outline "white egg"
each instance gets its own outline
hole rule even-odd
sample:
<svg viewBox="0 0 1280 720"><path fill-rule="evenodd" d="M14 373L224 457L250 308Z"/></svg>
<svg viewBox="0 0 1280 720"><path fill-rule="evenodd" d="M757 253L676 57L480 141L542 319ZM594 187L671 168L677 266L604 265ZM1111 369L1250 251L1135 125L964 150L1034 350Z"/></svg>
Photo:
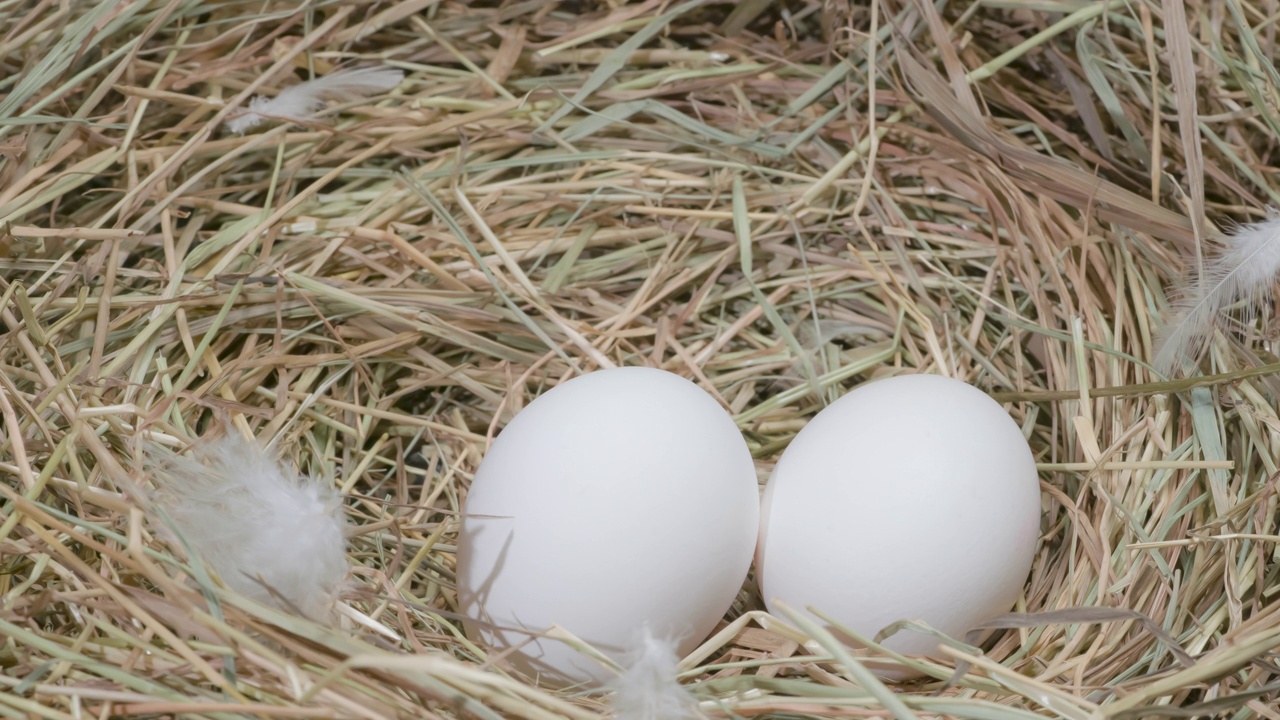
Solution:
<svg viewBox="0 0 1280 720"><path fill-rule="evenodd" d="M618 368L583 375L546 392L517 414L492 444L471 484L457 548L459 604L471 619L468 632L499 652L515 648L510 658L517 669L555 685L584 682L592 684L611 676L603 667L559 641L531 636L558 625L617 659L643 624L655 634L678 639L677 650L684 655L706 638L731 605L748 574L759 525L758 482L748 448L732 418L708 393L675 374L650 368Z"/></svg>
<svg viewBox="0 0 1280 720"><path fill-rule="evenodd" d="M1035 460L1019 427L999 404L967 383L933 375L910 375L870 382L841 397L811 420L785 449L766 487L757 557L762 594L774 614L779 600L799 612L810 606L868 639L887 625L903 619L920 620L960 640L980 622L1011 610L1029 574L1039 534L1040 496ZM937 638L905 629L886 641L886 647L907 655L929 655L937 651Z"/></svg>

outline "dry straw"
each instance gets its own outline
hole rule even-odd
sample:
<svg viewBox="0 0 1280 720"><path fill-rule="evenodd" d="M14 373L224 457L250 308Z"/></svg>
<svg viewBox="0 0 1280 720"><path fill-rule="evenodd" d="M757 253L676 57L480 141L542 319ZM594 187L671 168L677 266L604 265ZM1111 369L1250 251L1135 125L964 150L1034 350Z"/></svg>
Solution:
<svg viewBox="0 0 1280 720"><path fill-rule="evenodd" d="M1276 3L1248 0L918 2L910 0L707 3L242 1L0 0L0 717L597 718L609 712L600 696L546 693L514 677L458 630L452 574L458 513L487 440L536 394L575 373L609 365L658 365L695 380L735 414L764 473L805 420L852 385L896 372L935 372L970 381L1006 403L1043 463L1044 533L1024 598L984 648L955 639L937 663L903 658L930 678L910 685L881 684L817 623L769 616L748 584L719 632L679 668L704 716L1037 718L1280 717L1277 496L1280 420L1267 314L1247 325L1223 315L1190 377L1159 378L1148 363L1171 296L1213 256L1215 227L1256 220L1278 201ZM144 517L142 455L149 442L181 450L221 424L288 451L284 460L344 493L354 577L340 626L326 627L226 591ZM240 136L225 129L254 99L343 68L375 66L404 71L394 90L332 102L302 123L271 122Z"/></svg>

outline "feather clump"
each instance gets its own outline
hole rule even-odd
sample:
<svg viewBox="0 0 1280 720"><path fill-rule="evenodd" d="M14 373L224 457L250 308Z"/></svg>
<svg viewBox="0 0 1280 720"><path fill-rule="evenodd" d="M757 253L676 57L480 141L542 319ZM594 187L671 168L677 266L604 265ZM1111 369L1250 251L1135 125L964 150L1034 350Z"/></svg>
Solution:
<svg viewBox="0 0 1280 720"><path fill-rule="evenodd" d="M151 457L160 461L153 466L156 500L172 521L172 530L230 587L247 597L321 621L328 620L349 568L346 555L345 520L337 493L329 486L281 467L254 444L233 433L204 447L192 457L180 457L163 448L151 448Z"/></svg>
<svg viewBox="0 0 1280 720"><path fill-rule="evenodd" d="M609 686L614 692L610 703L615 720L692 720L698 716L694 700L678 680L678 659L674 643L656 636L646 627L641 630L629 656L624 663L624 670Z"/></svg>
<svg viewBox="0 0 1280 720"><path fill-rule="evenodd" d="M311 121L327 101L347 102L364 98L395 88L404 78L404 71L383 66L338 70L324 76L285 88L276 97L255 96L249 104L247 111L227 122L228 129L235 133L242 133L271 118L297 122Z"/></svg>
<svg viewBox="0 0 1280 720"><path fill-rule="evenodd" d="M1175 303L1171 320L1162 330L1158 339L1155 366L1166 377L1193 364L1211 339L1216 322L1223 310L1243 300L1250 316L1269 296L1270 287L1280 269L1280 218L1275 211L1269 211L1267 220L1241 226L1226 239L1225 247L1217 257L1206 260L1203 271L1196 282Z"/></svg>

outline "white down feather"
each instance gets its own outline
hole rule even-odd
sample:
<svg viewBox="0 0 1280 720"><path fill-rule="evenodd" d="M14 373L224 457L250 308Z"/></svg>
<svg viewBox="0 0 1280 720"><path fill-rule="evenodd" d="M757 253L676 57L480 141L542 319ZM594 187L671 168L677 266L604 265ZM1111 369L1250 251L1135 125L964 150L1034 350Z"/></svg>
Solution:
<svg viewBox="0 0 1280 720"><path fill-rule="evenodd" d="M1244 302L1243 315L1249 317L1272 295L1271 288L1280 270L1280 217L1273 212L1266 221L1239 226L1226 240L1222 251L1215 257L1205 259L1203 272L1182 291L1173 293L1179 298L1173 308L1172 317L1158 335L1155 367L1167 377L1193 364L1206 346L1223 311L1237 303Z"/></svg>
<svg viewBox="0 0 1280 720"><path fill-rule="evenodd" d="M303 122L312 120L327 101L347 102L368 97L394 88L404 79L402 70L382 66L335 71L324 76L287 87L274 97L256 96L250 101L247 111L231 119L226 125L231 132L242 133L269 119Z"/></svg>
<svg viewBox="0 0 1280 720"><path fill-rule="evenodd" d="M173 521L173 528L191 550L229 586L247 597L319 620L329 620L334 602L348 572L343 512L337 493L326 484L282 467L253 443L234 433L199 450L193 457L180 457L165 449L152 448L155 499Z"/></svg>
<svg viewBox="0 0 1280 720"><path fill-rule="evenodd" d="M640 633L623 665L625 670L609 684L613 692L610 704L615 720L692 720L698 717L695 701L678 681L678 658L674 643L655 636L646 626Z"/></svg>

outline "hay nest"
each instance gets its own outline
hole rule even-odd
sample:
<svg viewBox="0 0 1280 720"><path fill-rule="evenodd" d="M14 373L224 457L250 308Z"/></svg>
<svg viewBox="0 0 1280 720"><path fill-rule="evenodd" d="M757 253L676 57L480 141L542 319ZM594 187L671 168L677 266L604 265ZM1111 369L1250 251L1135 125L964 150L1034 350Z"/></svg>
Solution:
<svg viewBox="0 0 1280 720"><path fill-rule="evenodd" d="M991 392L1025 428L1043 472L1043 539L1015 623L980 649L957 645L913 685L860 681L845 650L765 615L749 582L716 638L685 663L684 679L708 716L955 717L1278 717L1276 513L1280 428L1266 322L1222 326L1193 377L1166 380L1149 366L1166 300L1213 245L1215 224L1256 219L1277 196L1274 165L1280 91L1273 2L1083 1L932 3L905 0L711 3L461 2L6 0L0 13L0 716L52 718L145 716L597 718L608 711L599 695L548 692L511 677L458 629L452 578L458 511L488 439L538 392L578 373L608 365L655 365L692 378L731 409L765 474L789 440L822 405L865 380L910 370L950 375ZM220 423L279 443L291 460L345 492L356 586L342 630L254 604L192 575L181 551L157 537L135 500L143 441L183 448ZM338 68L381 64L405 71L395 90L328 106L304 122L267 122L239 136L224 127L253 98Z"/></svg>

